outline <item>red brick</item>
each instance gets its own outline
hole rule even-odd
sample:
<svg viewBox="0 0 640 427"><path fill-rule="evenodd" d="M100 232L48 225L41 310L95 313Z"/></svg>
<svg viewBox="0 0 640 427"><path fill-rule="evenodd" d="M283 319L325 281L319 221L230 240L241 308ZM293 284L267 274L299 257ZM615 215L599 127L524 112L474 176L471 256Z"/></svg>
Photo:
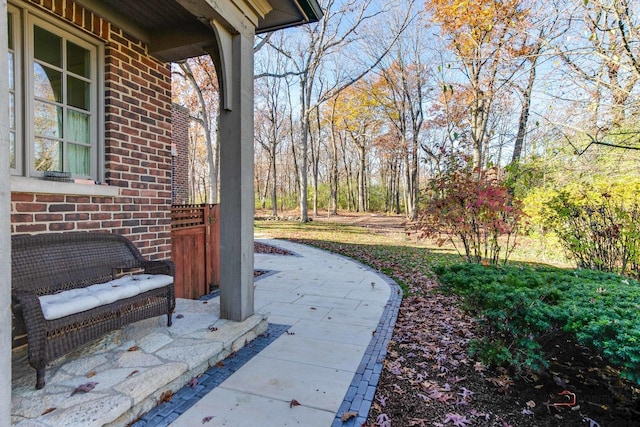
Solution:
<svg viewBox="0 0 640 427"><path fill-rule="evenodd" d="M49 212L68 212L75 211L76 207L74 204L53 204L49 206Z"/></svg>
<svg viewBox="0 0 640 427"><path fill-rule="evenodd" d="M45 224L17 224L15 227L15 231L18 233L36 233L43 232L47 231L47 225Z"/></svg>
<svg viewBox="0 0 640 427"><path fill-rule="evenodd" d="M29 214L12 214L11 217L11 222L14 223L21 223L32 222L33 220L33 215Z"/></svg>
<svg viewBox="0 0 640 427"><path fill-rule="evenodd" d="M77 229L84 230L96 230L100 228L100 223L95 221L84 221L82 222L78 222L76 225Z"/></svg>
<svg viewBox="0 0 640 427"><path fill-rule="evenodd" d="M73 221L71 222L85 221L89 219L90 217L88 213L73 213L69 214L65 214L65 221Z"/></svg>
<svg viewBox="0 0 640 427"><path fill-rule="evenodd" d="M66 196L62 195L44 194L40 194L36 196L36 201L39 202L45 202L60 203L65 201L65 197Z"/></svg>
<svg viewBox="0 0 640 427"><path fill-rule="evenodd" d="M50 213L46 214L36 214L34 219L38 222L49 222L62 221L63 219L63 215L61 214L53 214Z"/></svg>
<svg viewBox="0 0 640 427"><path fill-rule="evenodd" d="M75 227L75 223L71 222L65 222L63 223L53 223L49 224L49 231L69 231L74 229Z"/></svg>
<svg viewBox="0 0 640 427"><path fill-rule="evenodd" d="M48 205L47 204L39 203L16 203L15 208L16 212L46 212L47 210Z"/></svg>
<svg viewBox="0 0 640 427"><path fill-rule="evenodd" d="M34 194L20 193L11 193L11 201L14 202L33 202L34 198Z"/></svg>

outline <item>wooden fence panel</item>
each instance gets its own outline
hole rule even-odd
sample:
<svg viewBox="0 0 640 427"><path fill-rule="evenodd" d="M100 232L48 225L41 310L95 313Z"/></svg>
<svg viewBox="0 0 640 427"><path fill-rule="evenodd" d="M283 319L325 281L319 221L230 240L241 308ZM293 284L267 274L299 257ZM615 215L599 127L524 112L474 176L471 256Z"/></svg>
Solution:
<svg viewBox="0 0 640 427"><path fill-rule="evenodd" d="M183 298L196 299L210 292L212 287L219 285L219 226L218 217L219 209L218 205L176 205L171 208L172 248L172 259L176 266L176 276L175 280L176 296Z"/></svg>

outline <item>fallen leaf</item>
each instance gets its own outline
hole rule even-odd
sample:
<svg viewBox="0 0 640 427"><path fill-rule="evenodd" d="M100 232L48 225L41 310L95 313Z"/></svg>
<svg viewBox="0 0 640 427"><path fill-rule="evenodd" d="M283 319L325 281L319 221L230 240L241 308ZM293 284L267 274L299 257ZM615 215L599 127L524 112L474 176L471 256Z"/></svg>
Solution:
<svg viewBox="0 0 640 427"><path fill-rule="evenodd" d="M98 383L96 382L89 382L78 386L71 394L71 396L72 396L79 392L86 393L94 389L95 387Z"/></svg>
<svg viewBox="0 0 640 427"><path fill-rule="evenodd" d="M296 406L300 406L301 405L296 399L292 399L290 402L290 408L292 408Z"/></svg>
<svg viewBox="0 0 640 427"><path fill-rule="evenodd" d="M44 411L41 415L45 415L50 413L57 409L58 408L52 407L54 408L49 408Z"/></svg>
<svg viewBox="0 0 640 427"><path fill-rule="evenodd" d="M184 315L182 314L177 314L176 317L176 319L180 319L184 318Z"/></svg>
<svg viewBox="0 0 640 427"><path fill-rule="evenodd" d="M186 386L193 388L194 388L197 386L198 382L198 378L194 376L187 382Z"/></svg>
<svg viewBox="0 0 640 427"><path fill-rule="evenodd" d="M341 418L342 422L345 422L352 418L356 417L358 414L358 412L345 412L342 416Z"/></svg>
<svg viewBox="0 0 640 427"><path fill-rule="evenodd" d="M98 373L95 371L91 371L87 374L87 378L90 378L96 375Z"/></svg>
<svg viewBox="0 0 640 427"><path fill-rule="evenodd" d="M208 304L208 301L203 301L203 304Z"/></svg>
<svg viewBox="0 0 640 427"><path fill-rule="evenodd" d="M138 351L139 349L139 347L134 345L134 346L131 347L127 350L131 352L134 351Z"/></svg>
<svg viewBox="0 0 640 427"><path fill-rule="evenodd" d="M159 404L170 401L173 395L173 391L171 390L167 390L161 394L159 400Z"/></svg>
<svg viewBox="0 0 640 427"><path fill-rule="evenodd" d="M218 361L220 362L217 362L215 366L219 368L224 367L225 365L222 361Z"/></svg>
<svg viewBox="0 0 640 427"><path fill-rule="evenodd" d="M526 406L531 409L535 407L536 407L536 403L532 400L528 400L530 401L526 402Z"/></svg>
<svg viewBox="0 0 640 427"><path fill-rule="evenodd" d="M139 372L138 370L135 370L131 372L127 377L127 378L132 376Z"/></svg>
<svg viewBox="0 0 640 427"><path fill-rule="evenodd" d="M317 310L317 308L315 307L310 307L311 310Z"/></svg>
<svg viewBox="0 0 640 427"><path fill-rule="evenodd" d="M208 423L210 421L215 417L212 416L207 416L202 419L202 424Z"/></svg>

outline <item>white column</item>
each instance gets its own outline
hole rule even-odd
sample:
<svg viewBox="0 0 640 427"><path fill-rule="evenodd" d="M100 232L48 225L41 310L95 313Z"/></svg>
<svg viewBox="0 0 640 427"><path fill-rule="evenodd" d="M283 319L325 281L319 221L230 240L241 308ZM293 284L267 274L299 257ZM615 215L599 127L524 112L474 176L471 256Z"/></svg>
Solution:
<svg viewBox="0 0 640 427"><path fill-rule="evenodd" d="M0 123L0 173L0 233L0 385L0 426L11 426L11 316L10 312L11 296L11 249L10 216L10 178L8 157L9 149L8 109L9 101L8 76L7 72L8 68L7 9L7 0L0 0Z"/></svg>
<svg viewBox="0 0 640 427"><path fill-rule="evenodd" d="M217 68L222 98L219 122L220 164L220 312L222 318L237 321L242 321L254 314L254 295L253 272L254 249L253 243L254 191L254 135L253 46L254 38L253 34L234 34L213 23L218 39Z"/></svg>

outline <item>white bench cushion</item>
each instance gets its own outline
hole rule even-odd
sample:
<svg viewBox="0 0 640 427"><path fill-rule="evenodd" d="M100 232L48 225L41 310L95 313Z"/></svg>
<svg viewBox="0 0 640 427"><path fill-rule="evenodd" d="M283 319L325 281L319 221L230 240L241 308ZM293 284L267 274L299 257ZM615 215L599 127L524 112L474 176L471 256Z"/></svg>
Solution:
<svg viewBox="0 0 640 427"><path fill-rule="evenodd" d="M108 282L94 285L84 288L72 289L55 294L38 297L39 298L45 320L52 320L78 313L103 305L109 304L119 300L131 297L147 291L168 285L173 282L173 277L166 275L158 275L141 274L137 275L125 276Z"/></svg>

